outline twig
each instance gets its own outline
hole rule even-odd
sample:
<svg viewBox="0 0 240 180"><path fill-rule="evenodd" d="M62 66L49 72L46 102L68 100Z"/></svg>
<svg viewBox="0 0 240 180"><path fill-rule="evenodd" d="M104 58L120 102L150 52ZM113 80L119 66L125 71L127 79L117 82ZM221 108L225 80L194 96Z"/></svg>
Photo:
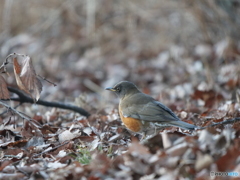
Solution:
<svg viewBox="0 0 240 180"><path fill-rule="evenodd" d="M36 127L40 128L41 127L43 126L40 124L35 120L29 117L23 113L18 111L10 106L6 104L1 101L0 100L0 105L6 106L5 107L9 110L13 112L22 118L26 120L27 120Z"/></svg>
<svg viewBox="0 0 240 180"><path fill-rule="evenodd" d="M219 125L229 124L240 121L240 117L236 117L236 118L229 119L221 122L215 123L204 127L198 128L201 129L205 129L209 127L213 127Z"/></svg>
<svg viewBox="0 0 240 180"><path fill-rule="evenodd" d="M58 86L56 84L50 81L44 77L43 77L39 75L37 76L44 80L53 85L54 86Z"/></svg>
<svg viewBox="0 0 240 180"><path fill-rule="evenodd" d="M213 127L219 125L230 124L235 122L240 121L240 117L236 117L236 118L231 119L216 123L213 124L208 126L209 127Z"/></svg>
<svg viewBox="0 0 240 180"><path fill-rule="evenodd" d="M71 141L68 141L64 143L54 147L51 149L49 149L40 153L32 155L34 156L32 157L34 157L50 152L56 150L56 149L69 143Z"/></svg>
<svg viewBox="0 0 240 180"><path fill-rule="evenodd" d="M0 100L0 105L2 105L6 107L7 108L12 111L19 116L24 119L31 121L32 119L28 117L22 113L18 111L10 106L6 104L1 101Z"/></svg>
<svg viewBox="0 0 240 180"><path fill-rule="evenodd" d="M56 102L52 102L41 100L39 100L35 103L37 104L49 107L56 107L58 108L71 110L80 114L84 116L89 117L90 115L91 114L84 109L73 105L67 104ZM12 98L9 100L17 101L21 103L34 103L33 99L27 96L22 92L17 89L10 87L8 87L8 89L9 91L14 93L18 95L20 97L18 98Z"/></svg>
<svg viewBox="0 0 240 180"><path fill-rule="evenodd" d="M22 173L29 178L30 176L28 173L18 168L16 164L14 164L12 165L16 168L15 169Z"/></svg>
<svg viewBox="0 0 240 180"><path fill-rule="evenodd" d="M21 105L21 103L15 106L13 109L17 109ZM6 111L4 111L0 114L0 116L8 112L8 109ZM6 101L6 100L5 100ZM6 106L5 107L6 107ZM7 107L8 108L8 107Z"/></svg>

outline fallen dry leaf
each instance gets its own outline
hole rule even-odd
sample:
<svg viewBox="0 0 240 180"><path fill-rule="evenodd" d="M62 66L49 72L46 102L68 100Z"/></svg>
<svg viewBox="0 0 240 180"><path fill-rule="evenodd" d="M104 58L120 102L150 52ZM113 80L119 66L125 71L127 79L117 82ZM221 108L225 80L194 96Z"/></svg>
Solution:
<svg viewBox="0 0 240 180"><path fill-rule="evenodd" d="M213 107L215 103L221 102L224 98L223 98L222 94L219 93L214 91L215 90L207 90L203 91L199 90L195 90L195 91L192 95L192 99L196 99L195 100L199 99L203 101L204 102L204 106L207 107Z"/></svg>
<svg viewBox="0 0 240 180"><path fill-rule="evenodd" d="M48 3L12 1L4 5L10 9L11 14L2 20L9 26L2 26L8 35L0 41L2 58L12 51L29 53L34 60L34 68L43 67L40 72L48 79L52 79L58 83L58 87L47 86L41 96L45 101L72 102L77 97L81 97L78 105L92 114L88 119L70 111L27 103L21 104L12 101L11 106L35 120L23 120L6 108L0 110L0 140L1 144L0 157L0 179L86 179L90 180L113 179L160 179L195 179L199 180L212 179L239 179L239 177L211 177L211 172L240 172L239 160L240 138L240 100L239 91L240 79L239 19L239 3L235 1L227 4L216 1L171 1L131 1L124 3L120 1L112 1L104 6L94 1L87 1L84 6L80 0L65 4L60 1L44 1ZM167 105L184 121L200 127L210 125L204 129L199 129L190 134L173 127L167 128L143 144L139 143L140 135L128 131L121 121L117 109L119 101L114 93L104 92L104 87L108 87L122 80L132 81L144 92ZM7 72L6 65L13 65L20 82L28 96L36 99L27 85L34 82L28 75L36 76L27 57L15 54L5 60L1 69L10 75L8 79L2 74L9 86L15 78L12 72ZM232 118L231 124L220 123ZM160 136L165 130L167 138ZM32 9L26 13L26 9Z"/></svg>
<svg viewBox="0 0 240 180"><path fill-rule="evenodd" d="M9 99L9 92L7 88L7 85L4 78L0 75L0 99Z"/></svg>
<svg viewBox="0 0 240 180"><path fill-rule="evenodd" d="M221 157L221 158L216 161L216 164L218 168L218 170L223 172L230 171L233 169L234 169L235 165L237 164L237 160L240 154L239 148L233 146L228 149L226 154Z"/></svg>
<svg viewBox="0 0 240 180"><path fill-rule="evenodd" d="M34 101L36 101L40 98L40 94L42 90L42 85L36 74L35 70L33 66L32 61L29 56L17 54L13 53L10 57L12 57L13 61L14 73L16 78L17 84L21 90L22 90L33 98Z"/></svg>

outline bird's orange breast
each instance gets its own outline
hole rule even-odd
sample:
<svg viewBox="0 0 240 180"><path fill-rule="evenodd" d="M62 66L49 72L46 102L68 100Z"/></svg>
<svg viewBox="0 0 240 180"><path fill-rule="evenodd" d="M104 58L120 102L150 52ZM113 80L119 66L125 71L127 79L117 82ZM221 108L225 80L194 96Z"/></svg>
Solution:
<svg viewBox="0 0 240 180"><path fill-rule="evenodd" d="M130 130L134 132L139 132L142 128L142 124L140 120L134 118L128 117L124 117L122 114L121 109L119 106L119 111L120 117L125 126Z"/></svg>

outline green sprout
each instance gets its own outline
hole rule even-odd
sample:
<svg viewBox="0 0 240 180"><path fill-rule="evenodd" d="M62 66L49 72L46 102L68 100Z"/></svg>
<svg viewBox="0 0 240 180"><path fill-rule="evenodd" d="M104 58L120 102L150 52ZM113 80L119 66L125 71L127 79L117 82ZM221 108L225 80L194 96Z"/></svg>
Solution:
<svg viewBox="0 0 240 180"><path fill-rule="evenodd" d="M85 148L78 147L77 158L76 158L80 163L84 165L88 165L90 163L91 159L91 155L89 149Z"/></svg>

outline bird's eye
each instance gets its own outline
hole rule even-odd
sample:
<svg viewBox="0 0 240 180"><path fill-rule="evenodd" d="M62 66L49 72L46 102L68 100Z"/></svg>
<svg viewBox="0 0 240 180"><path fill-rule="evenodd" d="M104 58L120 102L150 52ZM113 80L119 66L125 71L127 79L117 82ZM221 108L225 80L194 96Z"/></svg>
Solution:
<svg viewBox="0 0 240 180"><path fill-rule="evenodd" d="M116 91L120 91L120 88L118 87L117 86Z"/></svg>

